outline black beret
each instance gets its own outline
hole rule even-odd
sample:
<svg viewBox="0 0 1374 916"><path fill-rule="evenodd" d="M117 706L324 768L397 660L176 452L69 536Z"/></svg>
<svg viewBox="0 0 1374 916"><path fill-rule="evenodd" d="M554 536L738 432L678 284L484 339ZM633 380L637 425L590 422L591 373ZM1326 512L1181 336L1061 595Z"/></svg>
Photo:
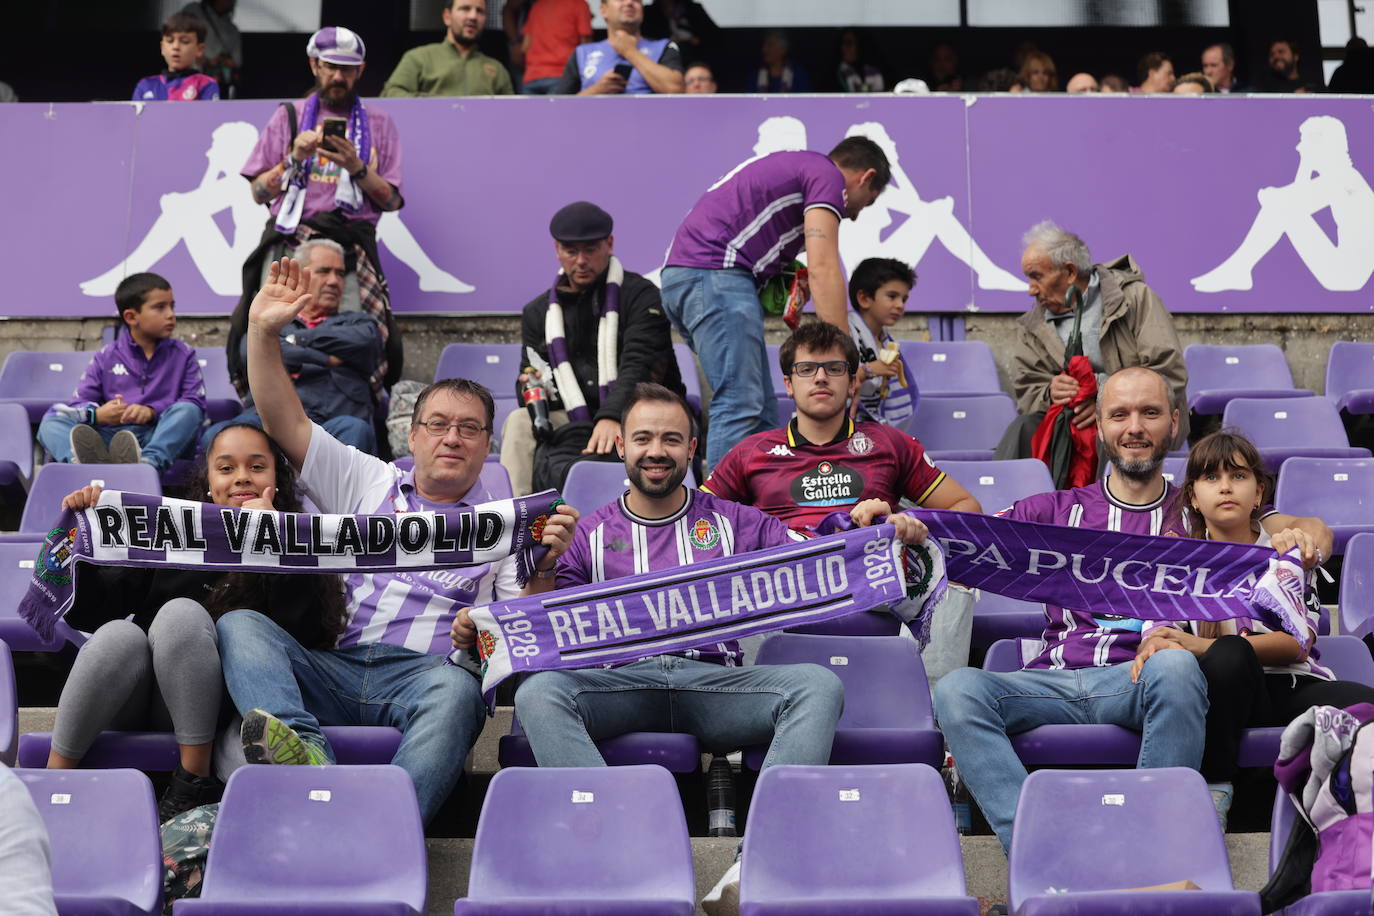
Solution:
<svg viewBox="0 0 1374 916"><path fill-rule="evenodd" d="M611 216L595 204L585 201L578 201L565 206L555 213L550 222L549 228L551 236L557 241L566 242L576 242L595 241L607 238L612 234L613 221Z"/></svg>

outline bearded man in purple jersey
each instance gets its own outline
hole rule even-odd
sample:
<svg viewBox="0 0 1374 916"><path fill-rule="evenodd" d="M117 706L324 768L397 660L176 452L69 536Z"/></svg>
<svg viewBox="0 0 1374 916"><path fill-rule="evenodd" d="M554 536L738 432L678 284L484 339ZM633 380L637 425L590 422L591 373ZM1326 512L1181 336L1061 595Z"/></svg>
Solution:
<svg viewBox="0 0 1374 916"><path fill-rule="evenodd" d="M1008 737L1044 724L1115 724L1143 732L1138 767L1197 767L1201 764L1208 704L1206 683L1195 657L1188 651L1141 651L1148 632L1157 622L1117 616L1108 609L1072 609L1046 605L1047 620L1040 648L1019 672L999 673L964 667L949 674L933 690L938 721L959 772L1006 850L1010 847L1012 821L1021 785L1027 774ZM1162 463L1178 430L1178 413L1168 381L1154 370L1134 366L1111 375L1100 390L1096 417L1100 442L1114 469L1109 477L1085 487L1039 494L1018 501L997 515L1028 521L1150 535L1188 536L1169 512L1176 490L1163 478ZM1261 522L1271 532L1295 526L1308 532L1317 548L1330 555L1331 530L1318 520L1270 513ZM1139 655L1144 665L1134 679L1129 669Z"/></svg>

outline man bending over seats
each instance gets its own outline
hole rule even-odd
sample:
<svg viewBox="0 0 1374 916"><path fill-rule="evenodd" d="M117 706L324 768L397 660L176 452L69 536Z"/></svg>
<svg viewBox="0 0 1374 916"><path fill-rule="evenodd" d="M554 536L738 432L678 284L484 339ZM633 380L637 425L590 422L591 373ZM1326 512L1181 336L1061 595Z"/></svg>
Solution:
<svg viewBox="0 0 1374 916"><path fill-rule="evenodd" d="M938 721L960 773L1005 848L1010 848L1012 820L1025 771L1008 736L1046 724L1115 724L1142 731L1139 767L1200 767L1208 703L1206 681L1192 652L1160 650L1148 655L1135 679L1129 670L1154 622L1116 616L1103 609L1071 609L1047 605L1042 650L1018 672L997 673L967 668L950 673L933 690ZM1167 380L1151 369L1133 366L1110 375L1099 394L1096 419L1100 442L1113 467L1111 475L1089 486L1040 494L1023 499L997 514L1020 520L1140 534L1186 536L1178 522L1167 519L1176 489L1162 477L1162 463L1177 432L1178 412ZM1330 532L1321 521L1269 513L1262 522L1271 533L1294 526L1306 530L1329 556Z"/></svg>
<svg viewBox="0 0 1374 916"><path fill-rule="evenodd" d="M515 708L539 766L604 766L594 741L634 731L688 732L697 736L706 747L720 751L769 742L764 764L824 765L829 759L835 726L843 705L843 687L833 672L813 664L742 667L743 654L737 641L697 646L680 654L647 658L620 667L538 672L522 681L515 695ZM574 587L788 544L797 539L781 521L753 508L682 486L698 442L690 410L682 397L655 383L640 383L627 399L617 443L631 487L621 498L591 513L579 523L571 546L558 563L557 586ZM737 895L738 866L729 871L705 903L709 913L738 912L727 903ZM898 516L898 536L909 543L922 543L927 530L916 518ZM460 649L473 645L476 633L464 611L453 628L453 644Z"/></svg>
<svg viewBox="0 0 1374 916"><path fill-rule="evenodd" d="M249 609L230 612L216 622L226 686L242 716L245 757L252 763L332 763L334 754L320 731L320 725L377 725L398 727L404 735L393 761L412 775L423 820L429 822L449 794L486 718L475 660L445 665L456 610L482 600L506 600L519 594L515 557L500 562L464 568L455 576L449 569L408 573L351 573L345 581L346 625L333 649L306 649L268 618ZM485 387L463 379L442 380L426 388L417 399L409 440L415 468L406 471L343 444L310 421L282 362L279 332L311 304L299 262L284 259L276 264L250 306L247 336L248 376L264 427L281 446L322 513L381 514L463 507L489 450L494 404ZM526 592L546 591L552 584L552 564L570 543L577 513L565 506L545 526L542 543L550 546Z"/></svg>

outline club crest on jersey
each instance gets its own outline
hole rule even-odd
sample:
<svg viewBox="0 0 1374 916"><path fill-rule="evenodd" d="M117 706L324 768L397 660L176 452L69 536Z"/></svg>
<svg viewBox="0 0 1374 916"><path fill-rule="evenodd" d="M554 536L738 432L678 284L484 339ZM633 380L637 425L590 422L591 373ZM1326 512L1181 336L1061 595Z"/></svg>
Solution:
<svg viewBox="0 0 1374 916"><path fill-rule="evenodd" d="M856 456L860 456L865 455L873 451L875 444L873 440L865 433L861 431L856 431L849 441L847 447L849 452Z"/></svg>
<svg viewBox="0 0 1374 916"><path fill-rule="evenodd" d="M55 528L48 533L35 561L35 574L40 580L56 586L67 586L72 580L71 567L74 543L77 533L75 528L67 530Z"/></svg>
<svg viewBox="0 0 1374 916"><path fill-rule="evenodd" d="M703 518L697 520L693 525L690 531L690 538L694 546L701 550L708 550L719 544L720 536L719 530L708 520Z"/></svg>
<svg viewBox="0 0 1374 916"><path fill-rule="evenodd" d="M827 460L821 460L813 470L805 471L792 479L790 493L795 504L805 506L828 506L851 505L859 500L864 488L864 478L853 468Z"/></svg>
<svg viewBox="0 0 1374 916"><path fill-rule="evenodd" d="M624 538L618 537L612 537L606 544L607 548L614 552L625 552L631 548L630 542Z"/></svg>

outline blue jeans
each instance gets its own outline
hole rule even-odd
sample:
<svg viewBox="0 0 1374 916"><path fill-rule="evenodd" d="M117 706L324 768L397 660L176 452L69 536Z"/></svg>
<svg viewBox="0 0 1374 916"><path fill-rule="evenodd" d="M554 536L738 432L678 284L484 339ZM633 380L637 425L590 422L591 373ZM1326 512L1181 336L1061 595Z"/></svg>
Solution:
<svg viewBox="0 0 1374 916"><path fill-rule="evenodd" d="M672 324L696 354L712 390L709 409L706 451L707 468L713 468L729 450L749 435L778 426L777 401L768 364L761 308L752 275L745 269L703 269L672 266L661 272L662 304Z"/></svg>
<svg viewBox="0 0 1374 916"><path fill-rule="evenodd" d="M352 416L340 415L331 418L320 424L323 429L343 444L354 446L366 454L375 455L377 451L375 431L371 423ZM247 423L262 429L262 421L256 408L249 408L239 415L211 426L201 437L201 448L207 451L214 438L224 427L236 423Z"/></svg>
<svg viewBox="0 0 1374 916"><path fill-rule="evenodd" d="M532 80L527 80L523 82L519 90L521 94L530 95L551 95L560 81L561 77L548 77Z"/></svg>
<svg viewBox="0 0 1374 916"><path fill-rule="evenodd" d="M203 419L203 412L195 403L180 401L171 405L160 414L153 425L95 426L107 445L118 431L127 429L133 433L139 441L144 461L163 472L178 458L191 452ZM70 444L70 430L81 422L68 416L57 414L42 419L38 432L38 440L58 462L71 462L73 457Z"/></svg>
<svg viewBox="0 0 1374 916"><path fill-rule="evenodd" d="M240 715L259 708L284 721L304 739L322 747L332 761L335 755L320 731L320 725L392 726L402 731L403 738L392 762L406 770L412 778L423 820L428 824L460 778L467 755L485 723L486 713L478 680L462 668L445 664L445 657L380 643L323 650L306 649L268 617L251 610L235 610L221 617L216 625L226 686Z"/></svg>
<svg viewBox="0 0 1374 916"><path fill-rule="evenodd" d="M605 762L593 741L636 731L678 732L694 734L709 750L728 750L770 742L762 767L778 764L821 765L828 763L836 724L843 707L843 685L829 669L813 664L735 667L665 655L610 669L598 668L538 672L522 680L515 695L515 709L539 765L549 767L605 766Z"/></svg>
<svg viewBox="0 0 1374 916"><path fill-rule="evenodd" d="M1109 667L995 673L971 668L956 669L938 682L934 691L937 718L960 775L1006 849L1010 848L1013 818L1021 786L1027 775L1007 736L1047 724L1113 724L1143 732L1138 762L1140 768L1200 767L1208 706L1206 682L1195 657L1186 650L1157 651L1146 661L1138 684L1130 683L1128 662Z"/></svg>

